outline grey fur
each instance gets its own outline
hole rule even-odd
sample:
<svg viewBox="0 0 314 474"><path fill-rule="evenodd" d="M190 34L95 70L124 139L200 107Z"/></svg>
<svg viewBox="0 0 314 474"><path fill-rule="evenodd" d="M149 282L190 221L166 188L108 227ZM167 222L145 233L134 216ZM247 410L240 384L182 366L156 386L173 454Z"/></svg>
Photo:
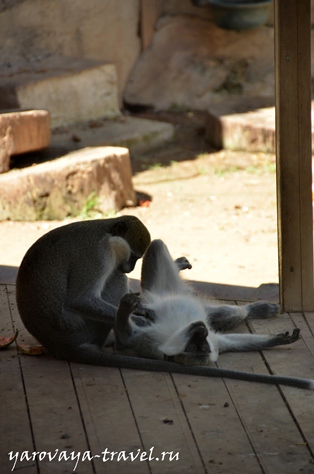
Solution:
<svg viewBox="0 0 314 474"><path fill-rule="evenodd" d="M129 292L128 280L125 274L133 269L136 260L142 256L150 241L148 231L136 217L127 216L114 219L100 220L77 223L63 226L48 233L36 242L24 256L17 278L17 304L22 319L29 332L34 335L47 350L56 357L79 363L106 366L190 374L215 377L225 377L269 383L278 383L313 389L313 382L300 379L260 375L200 366L185 366L174 362L108 354L103 352L102 348L107 337L114 325L117 311L120 303L120 313L116 328L122 323L121 335L125 338L127 333L125 329L129 316L130 305L128 299L125 308L123 296ZM167 291L180 291L182 283L178 275L179 268L188 268L189 264L185 259L178 259L176 264L171 261L169 268L163 268L164 257L170 258L163 243L156 241L149 248L143 263L142 281L143 293L148 290L156 290L156 285ZM137 295L135 301L137 314L133 319L139 329L155 324L156 316L154 309L138 301ZM254 305L248 306L240 316L241 320L247 317L254 317L255 312ZM195 326L189 334L196 337L196 344L204 328ZM208 306L208 317L218 321L220 312L212 313ZM281 336L273 343L282 343L293 336ZM125 341L121 341L117 343L125 348ZM169 277L163 282L165 271ZM185 293L190 294L189 290L184 286ZM270 312L274 313L274 308L269 307Z"/></svg>
<svg viewBox="0 0 314 474"><path fill-rule="evenodd" d="M117 349L130 349L139 356L154 359L171 361L171 371L178 372L172 361L189 366L189 373L213 376L220 376L249 380L257 380L268 383L278 383L278 378L262 376L238 372L227 371L210 367L194 367L210 365L209 363L217 360L219 353L230 351L245 351L260 350L275 346L293 343L299 339L300 329L295 329L292 334L286 333L274 335L244 334L223 334L247 319L270 318L276 315L279 310L278 305L263 302L251 303L243 306L217 305L194 295L192 289L180 278L178 270L191 267L185 258L173 261L165 244L160 240L154 240L144 255L141 280L142 291L140 296L136 294L127 294L121 300L116 320L115 329ZM282 378L280 383L285 383L312 388L313 382L290 378Z"/></svg>

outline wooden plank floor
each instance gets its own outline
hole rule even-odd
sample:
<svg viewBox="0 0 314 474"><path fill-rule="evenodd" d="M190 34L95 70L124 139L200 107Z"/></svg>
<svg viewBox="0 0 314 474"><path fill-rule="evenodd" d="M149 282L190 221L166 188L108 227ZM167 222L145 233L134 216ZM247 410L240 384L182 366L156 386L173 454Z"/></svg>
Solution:
<svg viewBox="0 0 314 474"><path fill-rule="evenodd" d="M58 361L47 355L32 357L18 354L13 344L9 349L0 351L0 403L1 411L0 434L0 460L1 472L8 473L13 469L24 474L65 473L76 472L81 474L94 473L208 473L213 474L232 473L314 473L314 391L227 380L86 366ZM274 320L251 323L252 331L277 333L301 327L302 339L293 345L257 353L223 354L219 360L219 366L237 369L268 373L268 367L274 373L314 378L314 314L284 314ZM25 331L18 315L15 302L15 287L11 285L0 285L0 335L9 336L16 327L20 330L19 341L29 342L33 339ZM248 331L244 324L240 330Z"/></svg>

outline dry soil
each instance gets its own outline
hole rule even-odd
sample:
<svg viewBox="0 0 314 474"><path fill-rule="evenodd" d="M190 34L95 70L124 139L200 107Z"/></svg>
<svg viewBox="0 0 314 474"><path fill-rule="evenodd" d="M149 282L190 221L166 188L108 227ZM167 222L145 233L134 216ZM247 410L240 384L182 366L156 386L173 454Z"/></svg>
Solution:
<svg viewBox="0 0 314 474"><path fill-rule="evenodd" d="M132 214L138 216L149 229L153 238L160 238L165 241L174 257L186 256L194 267L184 272L187 279L247 287L257 287L262 284L278 282L275 157L269 154L213 150L205 139L205 114L200 112L158 112L148 111L136 115L175 123L176 133L174 142L145 154L132 156L134 175L134 186L138 194L141 206L121 210L120 214ZM61 222L0 222L1 245L0 250L0 265L8 267L0 271L0 280L7 282L14 281L16 269L29 246L43 234L55 227L65 224L73 219ZM97 201L89 211L89 215L97 216ZM138 279L140 272L139 262L132 276ZM85 218L86 208L81 217Z"/></svg>

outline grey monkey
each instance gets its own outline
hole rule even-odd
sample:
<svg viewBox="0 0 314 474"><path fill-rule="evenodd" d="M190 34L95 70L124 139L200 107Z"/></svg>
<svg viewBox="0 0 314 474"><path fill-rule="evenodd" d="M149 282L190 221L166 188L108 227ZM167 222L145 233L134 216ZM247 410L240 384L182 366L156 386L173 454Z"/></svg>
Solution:
<svg viewBox="0 0 314 474"><path fill-rule="evenodd" d="M30 333L55 357L78 363L156 371L160 371L216 377L223 377L277 384L284 384L313 389L314 381L285 377L261 375L202 366L186 365L177 362L192 363L198 363L201 356L206 358L214 346L199 334L208 330L206 325L202 330L190 328L188 339L191 349L187 345L181 353L176 355L176 362L171 354L167 357L171 360L163 360L104 353L102 348L111 329L115 326L117 337L117 346L133 345L134 337L128 339L129 321L137 329L153 325L157 312L148 301L140 303L138 295L130 293L126 274L133 270L136 262L145 252L141 282L143 295L163 289L158 297L163 300L165 291L176 293L178 304L189 291L184 285L184 295L180 292L183 286L177 271L190 265L183 257L173 262L165 245L159 241L154 241L150 247L150 235L145 226L133 215L118 218L83 222L66 225L52 231L40 238L27 252L21 264L17 278L17 304L23 322ZM254 303L241 311L234 320L260 316L268 317L277 312L277 306ZM226 307L218 308L211 312L211 326L220 330L220 320L232 320L232 314ZM274 336L272 345L292 342L298 338L298 331L291 335ZM144 344L141 350L141 355L156 357L150 352L151 348ZM118 318L115 325L117 310ZM190 358L193 352L194 360Z"/></svg>
<svg viewBox="0 0 314 474"><path fill-rule="evenodd" d="M102 364L105 357L101 349L114 324L116 314L120 299L129 291L127 274L133 270L137 260L142 257L150 242L150 234L140 220L133 216L125 216L113 219L104 219L74 223L55 229L41 237L27 252L18 271L16 286L17 304L23 323L30 333L51 353L58 358L90 364Z"/></svg>
<svg viewBox="0 0 314 474"><path fill-rule="evenodd" d="M274 383L286 383L314 389L314 381L243 373L228 371L211 367L204 367L212 362L216 362L220 353L230 351L256 351L279 345L289 344L298 340L300 331L296 328L291 334L285 333L274 335L244 334L223 334L247 319L268 318L275 316L279 310L279 305L261 302L240 306L224 305L220 306L196 295L186 282L179 277L179 270L191 267L188 261L183 258L173 261L165 244L160 240L153 240L147 250L143 260L141 280L141 295L129 293L123 297L120 303L115 324L116 347L118 351L133 350L138 356L153 359L159 359L164 364L164 360L176 362L187 366L202 375L220 376Z"/></svg>

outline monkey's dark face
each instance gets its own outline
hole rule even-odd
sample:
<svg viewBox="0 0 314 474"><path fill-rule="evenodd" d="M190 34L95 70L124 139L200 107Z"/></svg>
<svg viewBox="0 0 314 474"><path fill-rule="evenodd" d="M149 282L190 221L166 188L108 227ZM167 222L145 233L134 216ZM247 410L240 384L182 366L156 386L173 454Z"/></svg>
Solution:
<svg viewBox="0 0 314 474"><path fill-rule="evenodd" d="M209 355L211 351L210 346L207 340L208 333L208 329L203 321L198 321L191 324L187 330L187 335L189 339L186 345L184 352L173 356L172 359L173 361L183 365L209 365L210 361Z"/></svg>
<svg viewBox="0 0 314 474"><path fill-rule="evenodd" d="M118 270L122 273L129 273L134 270L134 268L139 257L135 256L136 255L131 254L131 257L127 260L125 260L119 265Z"/></svg>
<svg viewBox="0 0 314 474"><path fill-rule="evenodd" d="M134 254L137 255L137 258L141 258L144 254L151 241L150 235L148 230L140 220L134 216L121 216L123 217L116 218L111 230L112 235L121 237L125 239L128 243Z"/></svg>
<svg viewBox="0 0 314 474"><path fill-rule="evenodd" d="M133 270L138 259L143 257L146 250L150 243L150 235L146 227L142 223L141 221L134 216L124 216L115 219L115 222L111 229L111 234L114 236L119 236L126 240L131 250L131 255L129 259L121 262L117 270L123 273L129 273Z"/></svg>

